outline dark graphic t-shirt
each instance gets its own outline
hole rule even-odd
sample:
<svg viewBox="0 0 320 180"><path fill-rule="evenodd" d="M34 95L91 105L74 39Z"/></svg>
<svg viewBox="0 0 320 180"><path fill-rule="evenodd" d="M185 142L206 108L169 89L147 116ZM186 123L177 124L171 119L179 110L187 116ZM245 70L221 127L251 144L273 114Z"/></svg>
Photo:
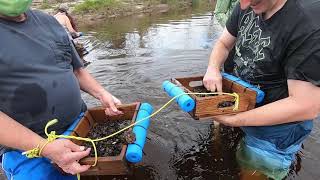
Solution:
<svg viewBox="0 0 320 180"><path fill-rule="evenodd" d="M267 93L265 103L273 102L288 96L287 83L287 79L292 79L308 81L320 87L320 73L317 72L320 66L320 45L319 41L320 37L320 21L316 18L320 18L320 4L319 0L288 0L282 9L275 14L268 20L263 20L262 15L255 14L251 8L245 10L241 10L239 4L235 8L233 13L226 25L227 29L233 36L237 37L235 48L233 73L244 80L258 86Z"/></svg>
<svg viewBox="0 0 320 180"><path fill-rule="evenodd" d="M38 11L27 11L27 21L19 23L4 20L0 18L0 32L1 36L0 51L0 110L26 127L39 134L44 134L44 127L48 121L56 118L60 121L53 127L59 134L75 120L81 111L85 109L84 103L81 97L79 83L72 70L82 67L81 59L76 53L74 48L71 44L67 34L63 28L53 17Z"/></svg>
<svg viewBox="0 0 320 180"><path fill-rule="evenodd" d="M263 15L258 15L250 8L241 11L239 4L235 7L232 15L227 22L226 27L229 32L237 38L233 60L233 74L250 83L255 85L265 92L266 96L262 105L269 103L288 97L288 93L287 80L290 79L306 81L310 82L317 86L320 86L320 73L317 72L320 67L320 22L318 19L320 16L320 0L288 0L284 6L269 19L264 20ZM307 130L302 136L310 130L311 126L310 123L306 128L305 124L309 121L301 123L294 123L275 126L264 127L246 128L249 131L260 136L283 136L282 130L286 130L286 136L292 136L293 132L288 130L300 125ZM300 138L296 137L289 141ZM291 124L292 128L288 128Z"/></svg>

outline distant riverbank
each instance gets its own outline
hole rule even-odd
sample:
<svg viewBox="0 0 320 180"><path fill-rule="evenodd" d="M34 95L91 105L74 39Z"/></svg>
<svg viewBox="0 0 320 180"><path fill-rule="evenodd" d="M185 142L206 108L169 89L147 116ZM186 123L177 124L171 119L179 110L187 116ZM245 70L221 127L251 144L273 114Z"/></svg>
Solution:
<svg viewBox="0 0 320 180"><path fill-rule="evenodd" d="M215 0L162 0L101 0L92 0L88 1L78 0L73 1L53 0L34 0L33 4L33 8L42 10L48 13L53 15L61 2L69 4L71 14L75 19L79 27L80 26L89 26L94 25L106 20L111 19L123 17L132 15L145 14L154 14L165 13L171 10L183 10L191 7L195 5L204 4L208 6L213 6Z"/></svg>

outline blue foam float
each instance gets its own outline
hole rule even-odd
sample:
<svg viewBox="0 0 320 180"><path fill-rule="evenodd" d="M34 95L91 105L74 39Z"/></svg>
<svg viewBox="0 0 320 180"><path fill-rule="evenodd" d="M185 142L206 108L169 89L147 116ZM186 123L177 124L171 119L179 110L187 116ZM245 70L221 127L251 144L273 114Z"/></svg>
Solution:
<svg viewBox="0 0 320 180"><path fill-rule="evenodd" d="M232 81L237 81L241 80L241 79L232 75L226 73L222 73L222 75L223 77Z"/></svg>
<svg viewBox="0 0 320 180"><path fill-rule="evenodd" d="M265 96L265 93L261 90L259 89L255 86L244 81L239 78L232 75L226 73L222 73L222 75L223 77L239 84L256 92L257 96L256 97L256 103L261 103L263 100Z"/></svg>
<svg viewBox="0 0 320 180"><path fill-rule="evenodd" d="M129 162L136 163L140 162L142 159L143 153L141 147L136 144L129 144L126 152L126 158Z"/></svg>
<svg viewBox="0 0 320 180"><path fill-rule="evenodd" d="M144 103L140 106L137 116L137 121L138 121L147 117L151 115L153 111L153 107L149 104L148 103ZM136 126L140 126L146 129L148 129L148 128L150 124L150 118L146 119L136 124Z"/></svg>
<svg viewBox="0 0 320 180"><path fill-rule="evenodd" d="M133 128L133 132L135 135L135 142L131 144L129 144L126 153L126 158L129 162L133 163L137 163L141 161L143 156L143 149L146 141L147 133L148 128L150 124L150 118L148 118L136 124ZM140 106L136 119L136 121L139 121L151 115L153 111L153 107L150 104L146 103L142 103Z"/></svg>
<svg viewBox="0 0 320 180"><path fill-rule="evenodd" d="M142 148L142 150L144 146L146 141L147 134L147 130L140 126L136 126L133 128L133 132L136 136L136 139L134 143L135 144L136 144Z"/></svg>
<svg viewBox="0 0 320 180"><path fill-rule="evenodd" d="M195 106L195 101L189 95L185 94L184 94L175 99L175 100L178 104L181 109L186 112L189 112L193 110ZM174 84L169 81L164 81L162 85L162 87L165 91L170 97L174 97L179 95L185 93L181 88Z"/></svg>

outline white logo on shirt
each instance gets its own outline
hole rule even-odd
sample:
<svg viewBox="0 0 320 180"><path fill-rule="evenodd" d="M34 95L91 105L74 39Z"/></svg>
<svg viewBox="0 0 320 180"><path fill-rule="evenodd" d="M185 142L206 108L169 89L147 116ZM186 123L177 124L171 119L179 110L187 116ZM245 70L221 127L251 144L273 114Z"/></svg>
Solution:
<svg viewBox="0 0 320 180"><path fill-rule="evenodd" d="M238 34L238 39L235 47L236 53L235 60L236 64L235 73L243 77L249 77L254 76L253 73L257 70L256 66L256 62L258 62L265 59L265 54L263 50L266 46L267 48L270 44L270 37L262 37L262 31L258 23L260 17L255 15L253 11L250 11L242 17ZM240 50L243 50L242 53Z"/></svg>

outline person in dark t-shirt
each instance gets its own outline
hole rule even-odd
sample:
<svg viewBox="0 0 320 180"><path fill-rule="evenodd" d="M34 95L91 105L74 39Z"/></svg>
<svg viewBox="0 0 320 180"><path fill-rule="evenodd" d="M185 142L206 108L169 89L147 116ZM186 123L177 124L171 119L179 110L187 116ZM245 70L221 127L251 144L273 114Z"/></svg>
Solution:
<svg viewBox="0 0 320 180"><path fill-rule="evenodd" d="M284 164L287 168L294 159L294 155L300 149L302 141L309 135L313 126L313 121L318 115L320 111L320 39L320 0L240 0L226 24L226 28L213 49L211 54L207 71L203 80L206 88L212 91L222 91L222 77L220 71L221 67L229 55L233 56L231 70L229 65L228 71L245 81L254 85L264 91L266 95L263 103L257 105L255 109L232 116L221 116L213 120L226 125L240 127L246 134L243 144L253 148L255 152L274 153L272 158L277 159L277 155L287 155L284 161L281 156L280 161L270 161L270 166L278 167ZM228 54L233 48L235 53ZM260 159L259 161L269 161Z"/></svg>
<svg viewBox="0 0 320 180"><path fill-rule="evenodd" d="M0 51L0 142L2 150L5 146L2 163L3 167L9 179L75 179L77 176L67 176L62 174L53 166L51 162L57 165L65 172L73 175L87 170L91 166L85 165L80 165L78 161L89 154L90 149L86 150L66 139L61 139L46 143L43 131L48 120L57 119L60 121L54 127L58 134L63 132L87 109L81 97L80 89L96 97L106 109L106 115L117 115L123 113L115 107L121 102L104 89L83 67L81 61L68 37L67 33L55 18L39 11L28 10L32 0L0 0L0 31L1 36ZM20 153L37 147L43 149L40 155L45 158L28 159ZM21 167L33 163L30 170Z"/></svg>

